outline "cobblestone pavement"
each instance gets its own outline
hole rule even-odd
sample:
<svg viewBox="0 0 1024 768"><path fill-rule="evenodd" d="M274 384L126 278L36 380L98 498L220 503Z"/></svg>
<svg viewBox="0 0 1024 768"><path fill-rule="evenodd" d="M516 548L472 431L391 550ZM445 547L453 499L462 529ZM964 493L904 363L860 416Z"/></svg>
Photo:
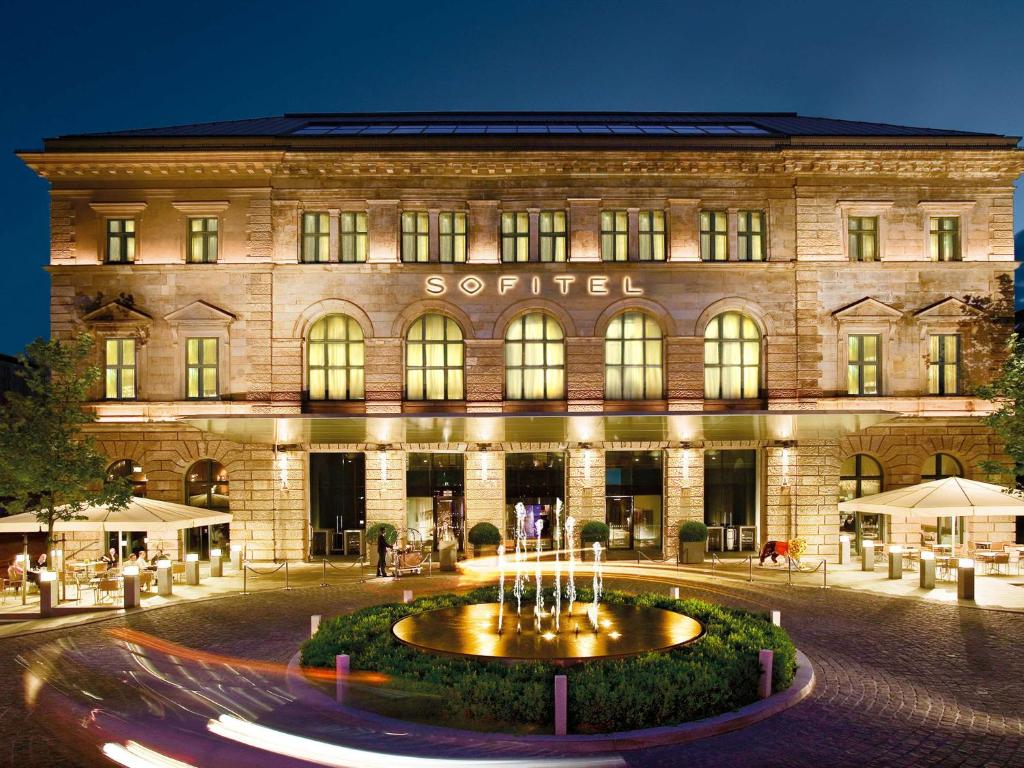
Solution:
<svg viewBox="0 0 1024 768"><path fill-rule="evenodd" d="M621 753L629 766L747 766L1024 766L1024 725L1021 706L1024 657L1020 650L1024 615L868 595L847 591L718 582L703 585L683 583L683 594L755 609L778 608L796 644L813 660L818 681L812 696L794 708L744 730L686 745ZM191 678L210 695L191 707L203 717L220 706L285 723L365 748L382 749L381 734L340 723L321 722L290 701L280 676L258 672L235 674L219 665L203 665L191 670L170 656L147 670L106 630L127 627L196 649L247 659L286 663L309 632L309 614L336 614L367 604L399 599L403 588L414 588L418 594L457 586L454 576L268 592L173 606L68 629L0 641L0 677L7 692L0 710L0 764L23 767L103 765L95 741L82 727L103 720L95 714L110 710L129 716L128 722L153 721L173 740L194 716L164 706L158 681ZM421 753L455 757L513 755L504 744L472 740L423 743ZM195 731L194 723L188 737L210 746L200 765L230 764L212 736ZM49 663L48 682L40 687L24 683L26 663L40 675ZM608 580L607 587L664 590L668 585ZM386 749L411 749L392 738Z"/></svg>

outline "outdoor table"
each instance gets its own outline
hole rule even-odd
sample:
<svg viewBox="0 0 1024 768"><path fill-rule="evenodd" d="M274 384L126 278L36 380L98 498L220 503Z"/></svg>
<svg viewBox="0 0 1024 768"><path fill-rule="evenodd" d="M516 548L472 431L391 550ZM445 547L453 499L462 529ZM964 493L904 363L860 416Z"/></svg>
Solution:
<svg viewBox="0 0 1024 768"><path fill-rule="evenodd" d="M956 580L956 576L958 564L958 558L947 556L935 557L937 577L943 580Z"/></svg>
<svg viewBox="0 0 1024 768"><path fill-rule="evenodd" d="M1009 563L1009 557L1008 553L1003 552L983 551L974 552L974 558L977 562L985 565L987 574L997 573L1000 565Z"/></svg>
<svg viewBox="0 0 1024 768"><path fill-rule="evenodd" d="M904 547L903 554L904 565L910 570L916 570L919 559L920 551L915 547Z"/></svg>

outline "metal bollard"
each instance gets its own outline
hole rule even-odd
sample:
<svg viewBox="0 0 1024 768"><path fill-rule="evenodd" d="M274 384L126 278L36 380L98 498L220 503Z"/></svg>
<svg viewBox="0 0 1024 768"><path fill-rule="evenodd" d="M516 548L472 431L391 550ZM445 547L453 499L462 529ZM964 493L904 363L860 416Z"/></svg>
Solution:
<svg viewBox="0 0 1024 768"><path fill-rule="evenodd" d="M758 694L761 699L768 698L772 692L773 662L773 650L763 649L759 651L760 676L758 682Z"/></svg>
<svg viewBox="0 0 1024 768"><path fill-rule="evenodd" d="M322 562L322 580L319 587L324 587L328 586L327 581L327 561L326 556Z"/></svg>
<svg viewBox="0 0 1024 768"><path fill-rule="evenodd" d="M210 576L213 578L218 578L223 576L223 564L222 553L219 548L212 548L210 551Z"/></svg>
<svg viewBox="0 0 1024 768"><path fill-rule="evenodd" d="M39 572L37 586L38 586L40 602L40 617L46 617L53 616L58 603L58 594L57 571L43 570Z"/></svg>
<svg viewBox="0 0 1024 768"><path fill-rule="evenodd" d="M188 553L186 556L186 583L191 586L197 586L200 582L198 553Z"/></svg>
<svg viewBox="0 0 1024 768"><path fill-rule="evenodd" d="M140 572L138 566L124 566L123 571L123 606L125 610L137 608L141 605Z"/></svg>
<svg viewBox="0 0 1024 768"><path fill-rule="evenodd" d="M319 628L322 616L323 615L317 614L311 615L310 628L310 637L314 636L317 632Z"/></svg>
<svg viewBox="0 0 1024 768"><path fill-rule="evenodd" d="M874 572L875 554L875 544L874 540L868 539L862 540L862 566L860 570Z"/></svg>
<svg viewBox="0 0 1024 768"><path fill-rule="evenodd" d="M925 550L920 553L919 586L923 589L935 589L935 574L936 568L935 559L935 555L933 551Z"/></svg>
<svg viewBox="0 0 1024 768"><path fill-rule="evenodd" d="M290 585L288 560L286 560L284 564L285 578L285 585L284 589L287 591L291 589Z"/></svg>
<svg viewBox="0 0 1024 768"><path fill-rule="evenodd" d="M850 536L844 534L839 536L839 565L845 565L850 562L851 550Z"/></svg>
<svg viewBox="0 0 1024 768"><path fill-rule="evenodd" d="M975 601L975 567L974 560L969 558L960 558L958 561L957 578L957 596L959 600Z"/></svg>
<svg viewBox="0 0 1024 768"><path fill-rule="evenodd" d="M748 583L753 583L753 557L749 555L747 559L748 563Z"/></svg>
<svg viewBox="0 0 1024 768"><path fill-rule="evenodd" d="M828 589L828 561L825 559L822 560L823 578L823 582L822 589Z"/></svg>
<svg viewBox="0 0 1024 768"><path fill-rule="evenodd" d="M230 544L230 559L231 565L234 570L242 570L243 554L242 545L238 544Z"/></svg>
<svg viewBox="0 0 1024 768"><path fill-rule="evenodd" d="M248 595L247 588L247 575L248 567L244 565L242 569L243 579L243 588L242 595Z"/></svg>
<svg viewBox="0 0 1024 768"><path fill-rule="evenodd" d="M156 577L158 590L158 594L165 597L172 595L172 585L171 562L165 559L157 560L157 568Z"/></svg>
<svg viewBox="0 0 1024 768"><path fill-rule="evenodd" d="M336 699L338 703L345 703L346 696L347 680L350 670L350 657L346 654L336 655Z"/></svg>
<svg viewBox="0 0 1024 768"><path fill-rule="evenodd" d="M901 546L897 545L891 545L888 550L888 579L893 580L897 580L902 579L903 571L903 551Z"/></svg>
<svg viewBox="0 0 1024 768"><path fill-rule="evenodd" d="M555 736L565 736L567 733L567 675L556 675L554 678L554 706Z"/></svg>
<svg viewBox="0 0 1024 768"><path fill-rule="evenodd" d="M403 603L408 604L413 602L413 590L403 590Z"/></svg>

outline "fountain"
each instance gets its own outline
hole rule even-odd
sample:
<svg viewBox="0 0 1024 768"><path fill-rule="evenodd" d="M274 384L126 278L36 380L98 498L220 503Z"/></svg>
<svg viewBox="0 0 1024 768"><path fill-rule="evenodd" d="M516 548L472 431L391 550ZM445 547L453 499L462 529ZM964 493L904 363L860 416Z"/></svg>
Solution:
<svg viewBox="0 0 1024 768"><path fill-rule="evenodd" d="M574 631L561 633L563 613L561 538L562 502L558 499L553 511L553 606L546 612L543 585L542 536L544 521L538 518L532 526L536 539L533 570L535 594L532 630L524 630L521 622L522 602L529 577L524 566L529 555L527 512L524 503L515 504L513 595L516 599L516 633L504 633L506 560L504 545L498 548L498 602L435 609L405 617L394 624L392 631L399 641L423 650L449 654L514 661L541 660L564 663L596 658L620 657L653 651L663 651L694 641L703 635L705 627L690 617L668 610L630 605L601 603L603 588L602 546L598 541L593 544L592 598L584 613L592 631L581 633L574 612L578 596L576 586L575 518L569 514L565 519L568 559L565 618L572 618Z"/></svg>

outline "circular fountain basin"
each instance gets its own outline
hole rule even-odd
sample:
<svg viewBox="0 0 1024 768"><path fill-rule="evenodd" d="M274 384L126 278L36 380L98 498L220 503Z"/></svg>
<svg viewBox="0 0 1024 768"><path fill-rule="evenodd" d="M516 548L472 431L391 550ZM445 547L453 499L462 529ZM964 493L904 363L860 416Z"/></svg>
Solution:
<svg viewBox="0 0 1024 768"><path fill-rule="evenodd" d="M622 657L655 651L665 651L694 641L704 634L704 627L693 618L664 609L614 604L599 604L596 631L587 613L591 604L576 604L572 613L563 610L557 632L552 615L546 613L538 631L535 622L532 604L524 605L521 618L506 604L502 622L502 632L498 632L499 603L483 603L427 611L403 618L393 625L392 632L399 641L424 651L497 660L567 662L601 658Z"/></svg>

